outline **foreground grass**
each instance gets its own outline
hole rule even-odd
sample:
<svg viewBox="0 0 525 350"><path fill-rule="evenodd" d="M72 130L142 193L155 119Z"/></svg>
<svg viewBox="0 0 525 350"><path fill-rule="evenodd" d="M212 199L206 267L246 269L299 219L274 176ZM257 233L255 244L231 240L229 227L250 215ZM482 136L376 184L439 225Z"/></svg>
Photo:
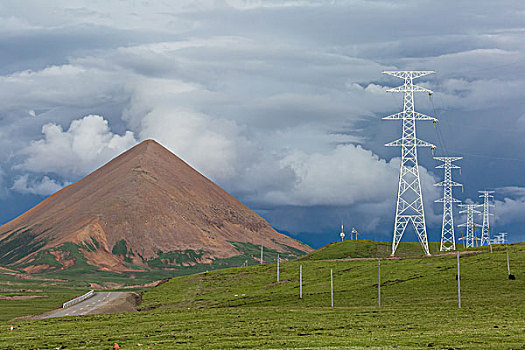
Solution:
<svg viewBox="0 0 525 350"><path fill-rule="evenodd" d="M516 280L507 279L505 251L483 252L461 258L463 308L457 309L456 261L454 256L382 261L382 308L377 308L377 261L323 261L309 260L288 262L281 265L280 282L276 283L275 264L231 269L175 278L145 293L142 308L150 310L137 313L75 317L32 321L17 321L13 332L8 332L8 322L0 323L0 349L62 348L75 349L108 349L116 341L122 349L148 347L163 349L182 348L367 348L500 349L525 349L525 244L510 246L511 267ZM330 268L334 273L334 290L335 308L330 308ZM303 269L303 299L299 299L298 271L301 264Z"/></svg>
<svg viewBox="0 0 525 350"><path fill-rule="evenodd" d="M159 349L188 348L213 349L236 348L365 348L457 348L471 348L484 349L493 348L518 349L523 347L523 320L514 308L477 309L473 308L456 309L438 308L411 309L390 307L379 310L372 308L311 308L271 307L259 308L249 308L189 309L167 310L135 314L102 315L62 320L43 320L21 324L12 332L3 332L0 344L1 349L59 348L80 349L109 349L114 342L118 342L122 349L138 348L137 344Z"/></svg>

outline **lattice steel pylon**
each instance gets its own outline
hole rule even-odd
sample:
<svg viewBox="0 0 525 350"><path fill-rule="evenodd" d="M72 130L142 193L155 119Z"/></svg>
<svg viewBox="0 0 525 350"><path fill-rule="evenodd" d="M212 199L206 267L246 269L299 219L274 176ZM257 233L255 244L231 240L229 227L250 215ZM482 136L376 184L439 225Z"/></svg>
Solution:
<svg viewBox="0 0 525 350"><path fill-rule="evenodd" d="M461 204L460 207L465 208L465 210L459 212L468 214L466 218L466 223L458 225L459 226L466 227L466 233L465 237L462 237L465 241L466 248L475 247L476 245L477 238L475 234L475 225L480 225L474 223L474 214L482 214L475 209L481 207L484 205L476 204Z"/></svg>
<svg viewBox="0 0 525 350"><path fill-rule="evenodd" d="M460 167L452 162L463 159L460 157L434 157L434 159L444 162L435 168L444 168L444 179L441 183L436 183L435 186L443 187L444 194L442 198L435 201L443 203L443 209L442 232L441 238L440 251L446 251L455 250L455 238L453 214L453 203L458 203L462 202L452 197L453 187L463 186L459 183L452 181L452 169L460 169Z"/></svg>
<svg viewBox="0 0 525 350"><path fill-rule="evenodd" d="M434 73L433 71L385 71L384 73L404 80L404 84L398 87L386 90L390 92L404 92L403 111L383 118L385 120L402 120L402 138L384 145L388 147L401 147L401 161L394 228L392 248L392 255L394 255L398 245L409 222L412 223L425 253L430 256L429 252L427 235L417 156L417 147L430 147L434 150L435 146L425 141L416 138L416 120L437 122L437 119L414 111L414 92L426 92L432 95L432 91L413 84L414 79Z"/></svg>
<svg viewBox="0 0 525 350"><path fill-rule="evenodd" d="M504 232L502 232L497 235L495 239L496 240L495 244L505 244L506 242L506 237L508 234Z"/></svg>
<svg viewBox="0 0 525 350"><path fill-rule="evenodd" d="M495 191L477 191L482 195L478 196L484 199L483 208L483 222L482 229L480 247L486 244L491 245L490 230L490 215L494 215L489 212L489 208L495 206L490 203L490 199L495 197L491 195Z"/></svg>

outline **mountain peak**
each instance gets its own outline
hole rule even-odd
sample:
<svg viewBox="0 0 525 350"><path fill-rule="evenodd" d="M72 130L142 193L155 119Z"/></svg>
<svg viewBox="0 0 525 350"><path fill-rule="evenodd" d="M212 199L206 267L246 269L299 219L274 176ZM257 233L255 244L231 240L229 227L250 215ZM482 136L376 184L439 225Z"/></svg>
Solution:
<svg viewBox="0 0 525 350"><path fill-rule="evenodd" d="M76 253L64 253L64 247L76 247L88 265L111 271L124 271L135 268L150 268L153 260L156 266L173 268L182 264L210 263L219 259L229 258L240 253L238 248L244 244L264 245L268 249L283 252L288 251L310 251L309 247L287 236L278 233L263 219L157 142L149 139L138 144L79 181L59 191L19 217L0 227L0 264L13 264L34 271L34 266L46 265L41 262L57 259L57 264L64 268Z"/></svg>

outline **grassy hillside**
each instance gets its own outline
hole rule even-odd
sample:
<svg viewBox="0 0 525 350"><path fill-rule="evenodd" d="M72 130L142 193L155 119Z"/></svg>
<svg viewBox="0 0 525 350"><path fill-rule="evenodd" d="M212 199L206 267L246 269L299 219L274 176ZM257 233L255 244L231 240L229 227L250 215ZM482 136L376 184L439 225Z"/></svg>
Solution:
<svg viewBox="0 0 525 350"><path fill-rule="evenodd" d="M347 240L345 241L332 243L324 246L301 258L303 260L327 260L334 259L357 258L388 258L391 254L392 246L392 242L381 242L366 240ZM420 257L425 255L419 242L407 243L404 242L399 244L395 256L398 257ZM431 254L439 253L440 242L429 242L429 250ZM462 245L458 245L458 249L462 249Z"/></svg>
<svg viewBox="0 0 525 350"><path fill-rule="evenodd" d="M275 282L276 264L222 270L175 278L145 293L142 313L99 315L46 320L17 322L15 331L1 334L0 348L11 349L44 348L107 349L116 341L124 348L211 348L357 348L368 347L378 349L400 348L407 349L481 349L494 348L517 349L525 347L525 297L525 244L509 245L512 272L517 280L508 280L505 251L500 248L491 253L485 250L461 257L463 308L457 309L456 257L452 255L408 259L382 260L382 308L377 308L377 260L326 261L309 259L281 263L280 283ZM330 309L330 269L333 269L335 307ZM299 265L303 268L303 299L299 299ZM0 328L7 329L7 324L0 324Z"/></svg>
<svg viewBox="0 0 525 350"><path fill-rule="evenodd" d="M330 269L333 269L335 301L336 306L350 307L373 306L377 305L377 282L378 264L377 260L339 261L306 260L283 263L280 270L280 282L276 282L276 264L259 266L246 269L231 269L175 278L162 285L147 292L144 296L143 308L160 307L175 307L181 305L206 308L214 307L263 306L325 306L330 304ZM383 306L424 307L453 307L457 306L456 254L412 259L381 260L382 290ZM511 281L507 279L506 257L504 250L496 248L492 254L482 251L472 255L465 255L461 258L464 295L464 306L503 305L514 302L523 303L522 297L525 292L525 276L522 271L525 266L525 244L511 246L510 251L514 273L520 275L517 280ZM299 265L303 268L303 299L299 299Z"/></svg>
<svg viewBox="0 0 525 350"><path fill-rule="evenodd" d="M87 260L82 254L82 250L95 249L95 246L89 247L85 245L79 245L67 242L56 248L45 250L36 255L36 259L30 262L13 266L4 265L6 269L14 269L28 279L56 279L70 281L74 284L81 284L88 286L93 283L107 287L113 288L117 285L121 286L143 284L168 278L233 267L258 265L260 257L260 246L247 242L231 242L241 254L226 258L217 258L205 263L198 261L204 251L187 250L178 252L165 252L159 251L157 257L147 260L148 268L126 264L129 268L135 271L115 272L100 270L96 267L89 264ZM264 258L266 262L275 262L279 253L281 259L288 260L296 258L307 254L292 247L282 245L285 252L280 252L268 248L264 248ZM55 258L51 251L64 253L72 264L66 267ZM51 267L39 273L25 273L24 268L37 266L44 264ZM114 249L114 254L127 254L127 249L124 242L122 246L116 245L117 249ZM4 274L0 269L0 275Z"/></svg>

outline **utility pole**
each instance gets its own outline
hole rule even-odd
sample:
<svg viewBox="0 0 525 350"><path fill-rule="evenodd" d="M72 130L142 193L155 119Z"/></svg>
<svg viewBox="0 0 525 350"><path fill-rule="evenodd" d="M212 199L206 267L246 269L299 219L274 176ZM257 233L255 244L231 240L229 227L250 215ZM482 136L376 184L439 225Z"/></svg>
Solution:
<svg viewBox="0 0 525 350"><path fill-rule="evenodd" d="M495 205L490 204L490 199L495 197L491 195L495 191L479 191L480 197L484 199L483 208L483 223L481 236L481 240L480 247L486 244L491 245L490 232L490 215L494 215L489 213L489 208Z"/></svg>
<svg viewBox="0 0 525 350"><path fill-rule="evenodd" d="M465 242L466 248L475 247L477 238L475 232L474 214L482 214L475 209L483 206L479 204L460 204L459 206L466 209L459 213L466 213L467 215L466 223L458 225L459 226L466 227L466 231Z"/></svg>
<svg viewBox="0 0 525 350"><path fill-rule="evenodd" d="M434 185L442 187L444 194L442 198L435 201L443 203L443 211L442 230L440 251L446 251L455 250L455 238L453 214L453 203L458 203L462 202L452 197L453 187L463 186L456 182L452 181L452 169L460 169L460 167L452 163L463 158L461 157L434 157L434 159L444 162L435 168L444 168L444 180L441 182Z"/></svg>
<svg viewBox="0 0 525 350"><path fill-rule="evenodd" d="M261 243L261 255L260 264L263 264L263 246Z"/></svg>
<svg viewBox="0 0 525 350"><path fill-rule="evenodd" d="M419 113L414 110L414 92L425 92L432 95L432 91L413 84L413 80L433 73L433 71L385 71L384 73L404 80L404 84L398 87L386 90L390 92L402 92L404 96L403 111L383 118L385 120L402 120L402 138L384 145L388 147L401 147L401 161L393 239L392 248L392 255L394 255L398 245L409 222L411 222L426 255L430 255L429 251L420 179L419 173L417 151L417 147L430 147L435 150L435 145L416 138L416 120L437 122L436 118Z"/></svg>

